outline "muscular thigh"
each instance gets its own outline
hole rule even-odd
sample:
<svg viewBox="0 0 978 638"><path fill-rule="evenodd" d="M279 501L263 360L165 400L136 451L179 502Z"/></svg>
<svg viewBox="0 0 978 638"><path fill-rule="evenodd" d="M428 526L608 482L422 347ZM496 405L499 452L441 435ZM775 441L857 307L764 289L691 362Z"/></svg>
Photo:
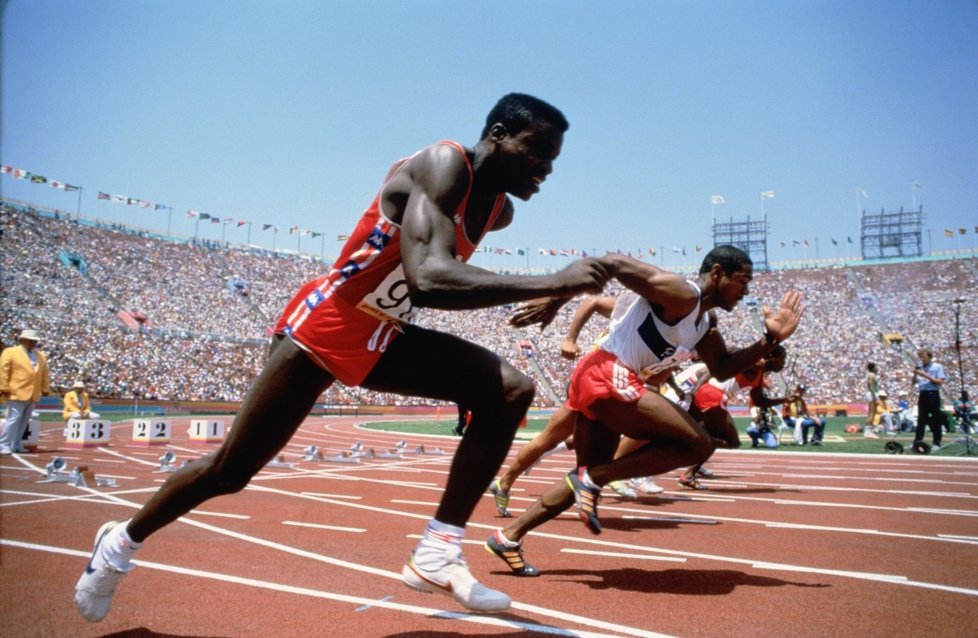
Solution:
<svg viewBox="0 0 978 638"><path fill-rule="evenodd" d="M527 383L526 377L497 355L485 348L455 336L409 325L404 334L400 335L390 344L378 363L361 385L368 389L405 395L453 401L475 409L485 405L494 405L516 383Z"/></svg>
<svg viewBox="0 0 978 638"><path fill-rule="evenodd" d="M645 392L637 402L629 403L618 401L614 399L603 399L592 404L590 408L604 426L618 433L634 439L649 441L676 442L687 442L696 440L707 436L705 429L674 403L654 392Z"/></svg>

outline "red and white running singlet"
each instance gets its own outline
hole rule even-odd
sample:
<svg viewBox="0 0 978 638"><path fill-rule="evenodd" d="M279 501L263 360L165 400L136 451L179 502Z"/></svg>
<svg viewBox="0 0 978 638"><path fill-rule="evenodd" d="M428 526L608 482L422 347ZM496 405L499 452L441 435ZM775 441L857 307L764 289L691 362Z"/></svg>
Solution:
<svg viewBox="0 0 978 638"><path fill-rule="evenodd" d="M656 316L647 299L637 295L629 295L619 298L606 336L600 343L598 349L582 358L574 368L568 393L567 407L592 419L597 417L589 408L596 401L610 397L623 402L637 402L645 391L645 384L639 376L640 372L661 365L672 365L670 361L681 361L688 358L692 350L709 329L710 321L706 313L700 316L700 291L694 282L687 282L697 292L697 304L690 313L674 324L668 324ZM618 304L626 304L621 312Z"/></svg>
<svg viewBox="0 0 978 638"><path fill-rule="evenodd" d="M376 197L366 210L328 273L305 284L286 307L275 328L277 334L286 334L317 362L345 385L353 386L361 383L397 334L403 332L403 326L412 322L417 311L411 302L401 260L399 226L386 217L381 209L382 194L385 186L409 162L423 151L394 163ZM506 201L505 193L498 194L486 226L473 244L465 233L465 213L469 200L474 173L464 148L456 142L442 141L437 145L447 145L463 155L469 172L469 185L453 216L456 232L456 259L467 261L486 232L492 228Z"/></svg>

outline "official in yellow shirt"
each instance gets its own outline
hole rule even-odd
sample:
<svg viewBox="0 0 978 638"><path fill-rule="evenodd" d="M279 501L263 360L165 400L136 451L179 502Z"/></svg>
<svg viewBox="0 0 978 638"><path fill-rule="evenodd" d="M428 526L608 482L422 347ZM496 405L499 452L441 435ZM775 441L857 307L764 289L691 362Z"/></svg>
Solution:
<svg viewBox="0 0 978 638"><path fill-rule="evenodd" d="M71 391L67 392L63 398L64 407L63 412L63 417L66 421L72 418L92 419L100 417L97 413L91 412L90 399L84 383L80 381L75 381Z"/></svg>
<svg viewBox="0 0 978 638"><path fill-rule="evenodd" d="M27 451L22 445L23 436L29 425L35 404L43 396L50 394L50 379L45 355L36 348L40 340L37 331L26 328L19 336L19 345L4 349L0 356L0 399L7 398L6 414L0 436L0 454L8 455L14 452L23 453Z"/></svg>

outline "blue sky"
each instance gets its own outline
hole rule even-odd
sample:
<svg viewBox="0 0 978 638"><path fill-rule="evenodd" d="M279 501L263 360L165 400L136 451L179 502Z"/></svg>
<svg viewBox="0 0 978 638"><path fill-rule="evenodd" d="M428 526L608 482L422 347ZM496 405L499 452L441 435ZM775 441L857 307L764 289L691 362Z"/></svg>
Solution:
<svg viewBox="0 0 978 638"><path fill-rule="evenodd" d="M338 234L347 233L375 193L390 162L444 137L474 145L491 104L510 90L532 93L561 107L572 124L553 175L530 202L516 201L517 217L509 229L486 237L489 246L530 249L529 266L560 265L560 259L537 256L538 248L659 252L655 264L677 265L672 247L686 247L692 263L695 245L711 246L711 214L723 221L768 218L769 260L858 255L858 211L924 207L924 251L975 247L978 210L978 3L968 0L746 2L742 1L392 1L8 0L3 11L0 163L82 187L81 214L192 237L196 227L187 210L236 219L231 225L199 224L199 236L245 242L273 246L266 222L280 227L275 246L336 255ZM3 175L2 195L75 212L78 195ZM172 206L172 213L97 200L99 191ZM485 266L524 266L526 258L477 256ZM317 239L288 234L291 226L323 234ZM969 234L947 239L943 229L960 227ZM712 195L726 202L711 208ZM806 239L810 248L790 246Z"/></svg>

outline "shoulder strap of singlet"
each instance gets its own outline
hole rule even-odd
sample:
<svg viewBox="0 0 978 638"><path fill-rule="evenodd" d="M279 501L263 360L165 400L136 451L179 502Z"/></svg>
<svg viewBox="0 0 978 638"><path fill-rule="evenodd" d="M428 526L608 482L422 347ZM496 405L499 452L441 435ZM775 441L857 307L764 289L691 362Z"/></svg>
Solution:
<svg viewBox="0 0 978 638"><path fill-rule="evenodd" d="M466 210L474 180L474 170L463 146L455 141L449 140L441 140L436 144L442 144L450 146L463 155L469 174L469 180L464 197L456 213L464 229L465 208ZM478 244L485 235L494 225L502 211L506 198L506 193L499 193L496 197L492 210L486 224L479 235L475 242L471 242L466 233L462 232L462 236L474 246Z"/></svg>

